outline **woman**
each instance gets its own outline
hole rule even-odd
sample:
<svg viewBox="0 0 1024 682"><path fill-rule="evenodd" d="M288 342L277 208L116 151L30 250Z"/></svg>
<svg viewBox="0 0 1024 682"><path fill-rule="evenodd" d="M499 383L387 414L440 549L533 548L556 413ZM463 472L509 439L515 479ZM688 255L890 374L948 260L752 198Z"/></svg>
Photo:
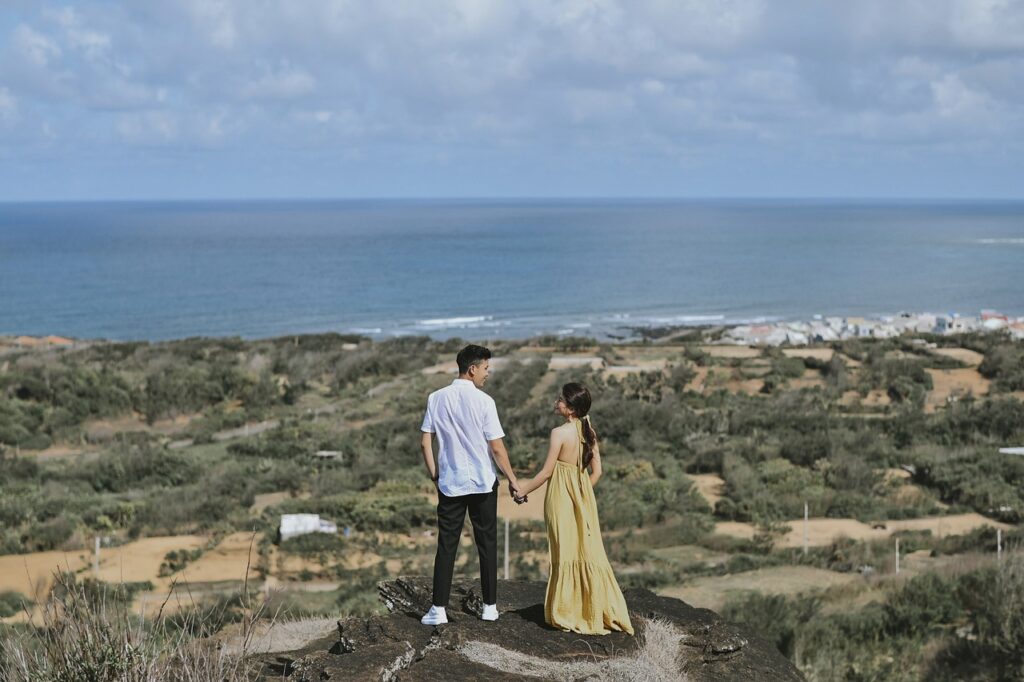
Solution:
<svg viewBox="0 0 1024 682"><path fill-rule="evenodd" d="M564 384L555 405L555 412L565 419L566 423L552 430L547 460L541 470L533 480L519 480L521 499L546 482L545 519L548 533L551 567L545 602L545 619L548 624L559 629L586 634L608 634L612 629L634 634L625 601L606 556L601 537L593 488L602 474L598 441L588 415L592 399L587 388L579 383Z"/></svg>

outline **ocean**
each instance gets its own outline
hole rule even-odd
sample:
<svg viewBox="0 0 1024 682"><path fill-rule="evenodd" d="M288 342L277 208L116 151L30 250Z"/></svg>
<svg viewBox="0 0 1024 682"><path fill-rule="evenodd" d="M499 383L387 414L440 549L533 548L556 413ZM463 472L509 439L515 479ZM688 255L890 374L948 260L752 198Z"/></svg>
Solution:
<svg viewBox="0 0 1024 682"><path fill-rule="evenodd" d="M906 311L974 315L984 308L1024 316L1024 202L525 200L340 200L336 201L217 201L0 204L0 334L58 335L125 340L158 340L195 336L267 337L297 333L333 331L383 338L411 334L472 339L518 338L542 334L576 334L601 338L629 336L636 327L809 319L814 315L874 317Z"/></svg>

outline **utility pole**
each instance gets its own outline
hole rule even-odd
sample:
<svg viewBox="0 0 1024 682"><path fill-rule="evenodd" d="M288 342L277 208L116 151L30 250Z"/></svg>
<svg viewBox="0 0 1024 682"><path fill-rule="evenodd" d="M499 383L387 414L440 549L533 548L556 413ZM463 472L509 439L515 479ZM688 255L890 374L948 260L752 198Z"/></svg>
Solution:
<svg viewBox="0 0 1024 682"><path fill-rule="evenodd" d="M509 535L510 523L508 518L506 516L505 521L504 548L504 579L509 580Z"/></svg>
<svg viewBox="0 0 1024 682"><path fill-rule="evenodd" d="M809 537L808 522L809 524L809 505L805 500L804 507L803 538L803 553L805 557L808 553Z"/></svg>

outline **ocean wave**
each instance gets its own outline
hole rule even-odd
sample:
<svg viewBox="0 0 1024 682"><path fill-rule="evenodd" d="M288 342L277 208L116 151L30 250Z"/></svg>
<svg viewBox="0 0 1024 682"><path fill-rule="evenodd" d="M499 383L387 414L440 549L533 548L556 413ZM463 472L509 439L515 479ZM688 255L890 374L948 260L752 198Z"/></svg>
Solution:
<svg viewBox="0 0 1024 682"><path fill-rule="evenodd" d="M348 333L366 335L378 335L384 333L381 327L366 328L360 327L354 327L346 330Z"/></svg>
<svg viewBox="0 0 1024 682"><path fill-rule="evenodd" d="M695 324L709 322L720 322L726 320L725 315L717 314L710 315L686 315L650 317L643 321L648 324L669 325L680 325Z"/></svg>
<svg viewBox="0 0 1024 682"><path fill-rule="evenodd" d="M483 326L496 326L501 323L489 324L493 322L493 316L460 316L458 317L429 319L416 321L416 325L420 327L441 328L460 327Z"/></svg>
<svg viewBox="0 0 1024 682"><path fill-rule="evenodd" d="M1024 238L982 238L974 240L974 243L988 245L1024 245Z"/></svg>

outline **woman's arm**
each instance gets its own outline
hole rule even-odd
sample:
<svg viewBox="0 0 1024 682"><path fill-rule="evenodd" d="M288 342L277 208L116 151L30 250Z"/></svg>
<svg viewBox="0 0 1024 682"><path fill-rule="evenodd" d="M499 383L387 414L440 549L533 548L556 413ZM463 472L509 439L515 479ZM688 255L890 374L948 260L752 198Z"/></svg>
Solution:
<svg viewBox="0 0 1024 682"><path fill-rule="evenodd" d="M597 443L595 443L593 449L593 456L590 465L591 472L590 473L590 479L592 486L596 486L597 481L599 480L602 474L602 466L601 464L599 447Z"/></svg>
<svg viewBox="0 0 1024 682"><path fill-rule="evenodd" d="M519 486L522 496L527 495L542 485L549 479L553 472L561 447L561 442L554 429L552 430L548 453L545 463L542 468L533 479L519 479Z"/></svg>

